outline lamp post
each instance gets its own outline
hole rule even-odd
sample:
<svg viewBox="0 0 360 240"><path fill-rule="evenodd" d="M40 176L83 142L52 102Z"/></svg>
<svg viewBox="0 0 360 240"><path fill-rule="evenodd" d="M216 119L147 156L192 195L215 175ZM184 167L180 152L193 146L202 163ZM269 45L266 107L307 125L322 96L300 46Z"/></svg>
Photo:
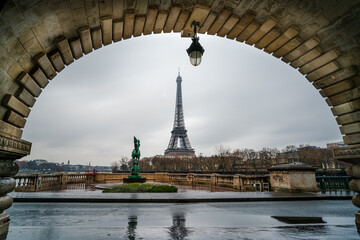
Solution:
<svg viewBox="0 0 360 240"><path fill-rule="evenodd" d="M193 21L190 26L194 28L194 35L192 38L192 43L188 49L186 50L190 59L190 61L193 66L197 66L201 63L202 57L203 54L205 50L203 48L200 44L199 41L199 37L197 37L197 27L199 27L199 22Z"/></svg>

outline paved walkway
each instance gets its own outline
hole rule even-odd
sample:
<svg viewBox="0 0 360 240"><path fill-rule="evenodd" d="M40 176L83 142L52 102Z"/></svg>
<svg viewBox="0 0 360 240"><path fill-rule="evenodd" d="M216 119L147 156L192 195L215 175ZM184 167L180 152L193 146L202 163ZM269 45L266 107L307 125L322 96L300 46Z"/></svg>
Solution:
<svg viewBox="0 0 360 240"><path fill-rule="evenodd" d="M100 203L104 202L113 203L179 203L202 202L244 202L267 201L294 201L317 200L350 200L353 194L349 192L321 193L309 193L311 192L301 193L273 192L216 192L194 191L190 191L174 193L103 193L97 189L96 191L78 192L14 192L9 194L14 198L14 202L96 202Z"/></svg>
<svg viewBox="0 0 360 240"><path fill-rule="evenodd" d="M65 239L78 240L117 240L121 239L134 240L181 240L217 240L221 239L284 240L292 239L303 240L336 240L359 239L354 222L354 214L358 209L349 201L333 201L244 202L212 203L126 203L15 203L7 211L11 217L10 230L7 240L61 240Z"/></svg>

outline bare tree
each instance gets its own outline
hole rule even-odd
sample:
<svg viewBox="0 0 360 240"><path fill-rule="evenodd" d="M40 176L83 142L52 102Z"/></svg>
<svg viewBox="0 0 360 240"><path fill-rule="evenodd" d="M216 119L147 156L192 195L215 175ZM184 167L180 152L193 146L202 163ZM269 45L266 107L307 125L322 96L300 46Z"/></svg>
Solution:
<svg viewBox="0 0 360 240"><path fill-rule="evenodd" d="M124 157L124 155L119 162L120 170L123 171L128 171L129 169L129 162L131 165L131 160L130 162L128 157Z"/></svg>
<svg viewBox="0 0 360 240"><path fill-rule="evenodd" d="M118 161L115 161L111 163L111 168L113 173L118 171L119 169L119 165Z"/></svg>

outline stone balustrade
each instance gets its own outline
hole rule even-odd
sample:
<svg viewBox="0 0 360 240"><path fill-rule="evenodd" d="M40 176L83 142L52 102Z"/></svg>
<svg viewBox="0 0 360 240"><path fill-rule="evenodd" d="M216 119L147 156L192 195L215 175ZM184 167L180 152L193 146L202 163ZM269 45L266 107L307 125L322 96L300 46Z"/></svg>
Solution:
<svg viewBox="0 0 360 240"><path fill-rule="evenodd" d="M237 189L241 191L270 191L269 175L255 175L237 174L233 175L213 174L176 173L145 173L141 175L147 178L147 182L153 182L174 183L191 185L192 184L202 184L206 185L227 187ZM24 192L28 192L45 190L50 188L68 184L84 183L88 182L107 183L113 183L122 182L123 178L127 177L130 173L98 173L94 175L86 173L80 173L76 174L43 174L35 175L15 176L16 184L15 191ZM334 186L326 189L327 190L349 190L349 185L350 177L316 177L319 187L324 180L322 179L331 179L336 182ZM341 188L342 184L347 185ZM322 187L320 189L325 190ZM335 185L340 184L339 186Z"/></svg>
<svg viewBox="0 0 360 240"><path fill-rule="evenodd" d="M16 184L15 191L28 192L36 191L37 175L33 175L35 176L15 176L14 179L16 180Z"/></svg>
<svg viewBox="0 0 360 240"><path fill-rule="evenodd" d="M269 182L269 175L251 175L237 174L233 175L211 174L180 173L147 173L145 174L141 174L142 176L147 178L147 182L153 182L174 183L191 185L194 184L204 184L208 185L215 186L227 187L237 189L241 191L270 191ZM123 178L128 176L128 173L96 173L96 182L101 183L111 183L122 182Z"/></svg>
<svg viewBox="0 0 360 240"><path fill-rule="evenodd" d="M43 190L67 184L80 183L84 183L91 180L89 174L83 173L77 174L43 174L33 175L15 176L16 184L15 191L24 192L40 191Z"/></svg>

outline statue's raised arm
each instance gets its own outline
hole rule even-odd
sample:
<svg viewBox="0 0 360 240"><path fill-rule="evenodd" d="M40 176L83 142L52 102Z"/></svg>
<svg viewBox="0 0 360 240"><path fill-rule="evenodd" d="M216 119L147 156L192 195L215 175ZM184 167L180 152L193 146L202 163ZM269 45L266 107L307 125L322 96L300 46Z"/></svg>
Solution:
<svg viewBox="0 0 360 240"><path fill-rule="evenodd" d="M141 154L139 149L140 145L140 140L138 139L134 136L134 149L132 153L132 156L133 160L137 160L137 162L140 158L140 156Z"/></svg>

